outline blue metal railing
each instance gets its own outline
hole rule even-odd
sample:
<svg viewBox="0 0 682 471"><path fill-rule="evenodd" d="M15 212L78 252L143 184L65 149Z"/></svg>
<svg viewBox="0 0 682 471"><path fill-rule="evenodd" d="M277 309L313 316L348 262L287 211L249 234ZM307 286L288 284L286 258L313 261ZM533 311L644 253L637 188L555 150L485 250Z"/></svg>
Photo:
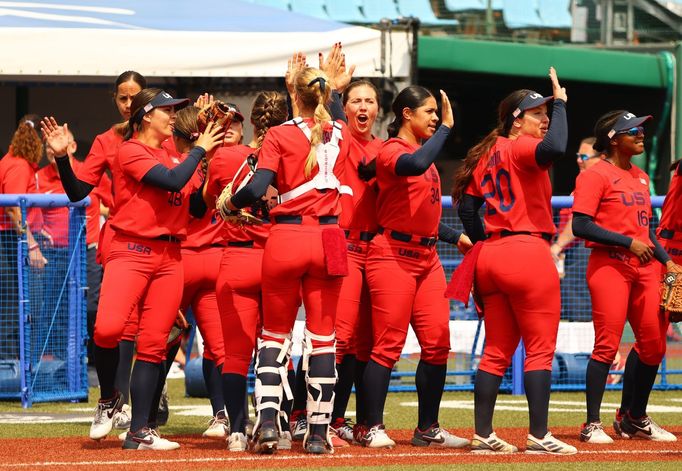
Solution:
<svg viewBox="0 0 682 471"><path fill-rule="evenodd" d="M85 208L90 202L89 198L72 204L65 195L43 194L2 194L0 198L0 207L19 207L21 214L21 233L11 230L2 231L3 240L16 241L16 250L1 254L3 262L0 268L0 288L5 299L0 299L0 399L19 399L24 407L30 407L34 402L87 399L88 391L86 356L87 326L86 319L86 303ZM42 216L34 218L34 214L67 207L68 241L55 244L47 237L43 237ZM26 230L29 226L47 262L44 268L32 268L28 263L29 251ZM14 260L9 264L5 263L8 257ZM2 245L5 252L8 246Z"/></svg>

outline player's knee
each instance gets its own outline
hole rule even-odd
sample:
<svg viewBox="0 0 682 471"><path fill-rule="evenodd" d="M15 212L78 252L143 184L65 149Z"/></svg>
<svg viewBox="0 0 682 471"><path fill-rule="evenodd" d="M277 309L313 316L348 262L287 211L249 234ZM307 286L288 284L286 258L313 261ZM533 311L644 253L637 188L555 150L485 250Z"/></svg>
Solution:
<svg viewBox="0 0 682 471"><path fill-rule="evenodd" d="M446 364L448 359L449 353L449 346L433 346L426 348L422 348L421 355L421 360L434 365L441 365Z"/></svg>
<svg viewBox="0 0 682 471"><path fill-rule="evenodd" d="M652 342L649 344L643 345L639 345L639 357L642 362L647 365L651 365L651 366L660 364L665 354L665 344L660 343L656 342Z"/></svg>
<svg viewBox="0 0 682 471"><path fill-rule="evenodd" d="M549 351L526 352L526 358L524 364L524 371L547 370L551 370L554 356L554 350L547 350Z"/></svg>
<svg viewBox="0 0 682 471"><path fill-rule="evenodd" d="M511 363L511 356L502 355L498 352L489 352L485 351L479 365L479 369L488 373L499 376L505 375L504 374Z"/></svg>
<svg viewBox="0 0 682 471"><path fill-rule="evenodd" d="M93 338L94 342L98 347L105 348L115 348L118 344L121 338L122 332L117 326L109 324L97 324L96 322Z"/></svg>
<svg viewBox="0 0 682 471"><path fill-rule="evenodd" d="M373 351L370 356L370 359L382 366L387 368L392 369L395 364L399 359L399 355L396 356L384 351Z"/></svg>
<svg viewBox="0 0 682 471"><path fill-rule="evenodd" d="M238 374L244 376L248 374L249 367L251 362L251 357L232 355L225 355L222 370L222 374Z"/></svg>
<svg viewBox="0 0 682 471"><path fill-rule="evenodd" d="M595 346L595 347L592 353L591 358L595 360L603 363L612 364L616 357L618 351L618 347L606 346Z"/></svg>

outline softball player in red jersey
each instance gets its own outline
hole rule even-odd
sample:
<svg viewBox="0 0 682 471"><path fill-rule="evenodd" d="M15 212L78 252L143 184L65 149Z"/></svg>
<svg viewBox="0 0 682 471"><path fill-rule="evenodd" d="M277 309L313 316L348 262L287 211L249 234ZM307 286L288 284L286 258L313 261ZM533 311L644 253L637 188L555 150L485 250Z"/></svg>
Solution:
<svg viewBox="0 0 682 471"><path fill-rule="evenodd" d="M98 192L108 169L113 180L120 179L119 168L115 163L118 148L122 143L131 111L131 104L134 96L146 87L146 79L140 74L133 71L126 71L117 78L114 85L113 98L123 122L114 126L96 137L87 156L80 168L72 169L69 159L57 159L57 165L65 191L72 201L78 201L84 198L96 188ZM128 401L129 397L130 374L134 355L135 341L138 325L139 313L135 310L127 322L119 347L120 357L116 380L116 387L124 396L124 406L121 412L115 415L114 424L117 429L127 429L130 424ZM113 233L110 223L116 215L116 198L112 198L114 202L110 207L109 219L101 228L96 249L96 261L104 268L106 262ZM92 325L89 335L91 342L94 335L94 319L89 319Z"/></svg>
<svg viewBox="0 0 682 471"><path fill-rule="evenodd" d="M228 450L238 452L247 449L246 426L249 412L244 407L244 399L247 393L247 376L256 344L256 339L260 326L262 310L261 278L263 251L271 226L267 222L262 225L238 225L230 223L223 224L223 236L228 246L223 252L216 287L221 318L223 339L225 346L225 357L222 370L225 401L231 427L231 434L228 440ZM258 94L251 113L251 121L254 127L254 140L248 145L238 145L219 148L211 162L205 192L209 207L215 207L215 200L230 182L235 190L252 170L245 162L260 148L269 128L283 123L287 117L286 98L281 94L271 90ZM282 431L277 449L291 449L291 438L287 420L279 420ZM258 217L268 216L262 207L262 203L258 201L260 208L250 211Z"/></svg>
<svg viewBox="0 0 682 471"><path fill-rule="evenodd" d="M91 438L104 438L112 428L111 416L122 406L122 395L114 387L115 372L119 357L118 346L126 321L138 303L142 302L137 339L137 357L131 379L132 414L130 430L123 444L123 449L148 449L165 450L178 448L178 444L159 437L155 430L148 428L148 416L156 387L161 377L168 336L175 319L180 302L183 276L179 241L186 238L186 228L188 221L187 200L181 192L194 172L201 157L219 143L223 135L214 131L211 124L182 164L176 165L161 144L171 135L175 118L175 106L187 104L187 100L179 100L158 89L144 89L134 97L131 107L132 111L125 142L120 146L116 161L121 177L114 181L117 211L112 227L115 231L101 289L100 307L102 315L98 316L95 327L97 368L102 396L90 432ZM51 128L44 120L47 139L57 156L64 152L58 144L64 133L62 127ZM135 131L137 138L130 139Z"/></svg>
<svg viewBox="0 0 682 471"><path fill-rule="evenodd" d="M632 157L644 151L644 124L651 116L637 117L625 110L608 112L595 125L596 151L605 152L605 159L579 175L576 182L573 227L574 233L586 240L586 245L592 249L587 269L587 279L592 299L595 343L586 374L587 420L580 435L581 441L599 444L614 442L603 430L599 413L607 376L618 349L626 319L630 324L637 341L627 361L624 374L623 403L614 426L619 435L662 441L676 441L675 436L662 429L646 415L647 399L655 381L659 365L665 353L667 321L658 313L660 268L653 258L675 271L681 270L658 243L650 224L652 215L648 176L631 162Z"/></svg>
<svg viewBox="0 0 682 471"><path fill-rule="evenodd" d="M224 242L222 235L222 222L216 216L214 211L207 211L202 218L191 217L187 229L187 238L181 244L181 251L184 277L183 292L180 308L184 312L191 306L194 317L204 342L202 369L212 408L213 416L203 436L214 438L226 438L228 425L225 415L221 376L221 371L224 355L223 338L221 334L221 325L215 289ZM182 109L176 115L173 133L173 141L179 154L185 155L192 149L199 134L197 122L198 108L193 106ZM198 168L190 182L191 192L201 188L204 178L204 170ZM174 358L167 358L166 368L170 366ZM163 387L160 381L159 399ZM164 383L168 370L164 370ZM172 355L178 351L169 351Z"/></svg>
<svg viewBox="0 0 682 471"><path fill-rule="evenodd" d="M339 225L346 232L348 257L349 275L343 278L336 317L336 364L338 380L335 390L335 398L331 427L338 437L349 442L354 439L353 429L344 417L354 381L356 389L356 431L359 437L365 434L361 379L370 356L372 342L371 307L368 288L365 277L365 266L370 241L377 233L376 210L376 190L373 177L360 175L374 160L383 141L374 137L371 132L379 110L379 93L374 85L367 81L355 81L344 90L343 103L352 140L349 157L346 162L345 181L353 189L353 195L341 195L342 210Z"/></svg>
<svg viewBox="0 0 682 471"><path fill-rule="evenodd" d="M565 110L566 92L559 84L554 68L550 68L554 97L551 127L546 103L552 99L530 90L517 90L506 97L499 105L497 127L468 153L464 163L454 178L453 201L459 201L458 213L468 234L477 242L487 238L481 247L475 267L476 290L482 301L486 335L484 351L475 379L475 433L471 447L475 453L512 453L518 451L516 447L497 437L492 426L494 407L502 378L521 339L525 347L524 382L529 408L530 425L526 453L573 454L578 450L553 437L547 428L552 364L560 315L560 295L559 278L550 251L550 245L555 229L552 219L551 185L548 171L554 161L564 155L568 135ZM485 235L477 212L484 202L487 206L484 214ZM533 188L532 194L523 190Z"/></svg>
<svg viewBox="0 0 682 471"><path fill-rule="evenodd" d="M438 426L438 412L445 380L446 366L449 350L449 304L445 296L445 275L434 245L440 232L441 196L440 178L434 162L454 123L451 107L446 95L441 91L443 110L443 123L436 132L438 119L436 100L424 87L410 86L399 93L392 106L395 117L388 130L390 139L383 144L376 158L376 181L378 186L377 209L378 234L370 243L365 266L372 306L373 347L363 377L367 432L362 439L363 445L376 448L393 447L396 443L387 436L383 423L383 411L392 368L399 359L411 323L421 346L421 357L415 378L419 402L419 420L411 444L418 446L437 445L456 448L468 445L468 441L450 434ZM469 239L458 232L449 242L463 243Z"/></svg>
<svg viewBox="0 0 682 471"><path fill-rule="evenodd" d="M304 440L304 449L310 453L327 453L334 450L327 438L333 403L333 390L336 379L334 361L334 322L342 276L347 274L347 260L344 234L338 226L338 216L341 210L340 193L349 190L341 185L351 138L345 125L330 121L325 106L329 101L330 91L325 74L314 68L305 68L297 74L295 101L300 117L268 131L259 155L259 167L250 183L230 199L227 206L231 210L249 205L265 194L267 187L275 178L280 202L270 213L272 227L263 254L262 286L263 296L263 328L259 344L257 363L256 401L258 414L253 443L254 451L266 453L276 450L278 441L277 421L283 393L291 397L287 381L287 367L292 330L302 295L306 313L305 347L302 361L307 363L308 398L306 407L308 427Z"/></svg>
<svg viewBox="0 0 682 471"><path fill-rule="evenodd" d="M682 220L679 216L682 212L682 166L679 159L673 164L672 169L673 173L667 195L663 205L661 218L657 234L660 242L671 258L678 265L682 265Z"/></svg>

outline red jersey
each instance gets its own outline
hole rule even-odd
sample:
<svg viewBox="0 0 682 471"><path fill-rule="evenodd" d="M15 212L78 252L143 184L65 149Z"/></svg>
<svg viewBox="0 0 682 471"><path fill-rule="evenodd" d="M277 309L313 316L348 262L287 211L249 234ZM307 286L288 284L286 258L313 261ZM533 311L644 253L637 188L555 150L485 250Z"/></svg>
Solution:
<svg viewBox="0 0 682 471"><path fill-rule="evenodd" d="M223 229L224 223L214 207L208 207L206 213L203 218L196 218L190 215L187 231L187 238L182 244L182 248L198 248L209 247L215 245L225 245L226 242L223 236ZM197 191L201 186L204 179L204 175L200 167L197 169L188 185L191 189L191 192Z"/></svg>
<svg viewBox="0 0 682 471"><path fill-rule="evenodd" d="M607 161L601 161L590 168L580 173L577 177L573 208L574 213L581 213L593 217L594 222L605 229L639 240L653 246L650 240L649 227L652 215L649 188L649 178L643 171L634 165L628 170L621 169ZM586 247L604 247L604 245L586 240Z"/></svg>
<svg viewBox="0 0 682 471"><path fill-rule="evenodd" d="M68 246L68 207L42 208L45 229L52 235L54 246L63 247ZM86 244L96 243L99 239L100 225L100 198L97 190L90 193L91 204L85 208L86 216ZM54 165L48 165L37 172L39 192L45 194L65 194L59 173ZM71 163L75 173L85 164L72 158ZM105 173L99 185L101 186L108 181L110 187L110 179Z"/></svg>
<svg viewBox="0 0 682 471"><path fill-rule="evenodd" d="M361 163L366 165L375 160L380 148L383 143L379 138L366 141L352 137L351 149L346 164L344 184L352 189L353 195L341 195L342 211L339 222L341 228L357 231L377 232L376 205L376 191L374 185L374 179L368 182L359 178L357 166Z"/></svg>
<svg viewBox="0 0 682 471"><path fill-rule="evenodd" d="M659 229L663 229L682 232L682 165L678 164L673 175L662 209L662 213L660 222Z"/></svg>
<svg viewBox="0 0 682 471"><path fill-rule="evenodd" d="M421 146L411 144L400 138L392 138L383 143L376 158L376 178L378 186L377 207L377 219L379 226L401 232L428 237L433 237L437 236L442 211L440 178L434 163L430 166L424 174L416 176L397 176L395 172L396 163L401 155L414 153Z"/></svg>
<svg viewBox="0 0 682 471"><path fill-rule="evenodd" d="M542 233L553 234L556 230L553 223L551 202L552 190L548 169L538 166L535 157L535 151L541 139L523 135L514 140L503 137L498 137L487 157L480 159L465 193L485 200L486 207L484 217L486 233L491 234L504 231Z"/></svg>
<svg viewBox="0 0 682 471"><path fill-rule="evenodd" d="M113 126L107 131L96 136L91 148L82 165L74 166L74 173L79 179L100 189L100 197L108 198L101 193L106 191L107 185L100 187L103 178L106 174L106 169L110 170L113 180L117 179L119 167L114 164L120 146L123 142L123 137L115 131ZM116 211L116 204L109 204L110 216L113 217Z"/></svg>
<svg viewBox="0 0 682 471"><path fill-rule="evenodd" d="M179 159L169 156L167 150L152 148L135 139L131 139L121 144L115 163L122 178L114 179L114 192L116 196L117 215L111 222L113 229L136 237L153 238L166 235L172 235L182 240L186 238L189 215L187 191L171 192L142 182L142 178L150 169L159 164L171 168L180 163Z"/></svg>
<svg viewBox="0 0 682 471"><path fill-rule="evenodd" d="M234 179L235 175L247 156L254 152L253 148L243 145L221 147L215 153L209 165L208 178L206 185L206 193L216 199L225 187ZM269 233L270 224L258 225L246 225L242 227L224 222L221 226L224 241L240 241L253 240L258 247L263 247ZM237 176L236 181L241 182L250 169L246 165ZM220 216L216 214L217 221L222 221Z"/></svg>
<svg viewBox="0 0 682 471"><path fill-rule="evenodd" d="M8 152L0 161L0 194L18 194L37 193L37 179L36 177L37 165L33 165L23 158L15 156ZM34 232L40 230L43 224L42 215L40 208L30 208L28 211L28 221L29 229ZM3 207L0 207L0 230L5 231L10 230L14 230L14 225L12 224Z"/></svg>
<svg viewBox="0 0 682 471"><path fill-rule="evenodd" d="M310 177L306 177L304 172L305 164L310 148L310 143L302 130L293 124L285 124L269 129L266 135L259 155L258 168L271 170L276 173L274 186L278 189L279 195L284 194L312 179L319 171L319 166L313 169ZM329 216L338 216L341 212L340 195L338 191L329 190L323 191L313 189L300 196L278 205L270 212L271 218L280 215ZM332 171L341 182L345 181L345 162L349 155L352 137L345 123L341 123L342 138L339 142L339 153ZM314 124L312 119L303 119L310 128ZM330 131L330 124L324 124L325 132Z"/></svg>

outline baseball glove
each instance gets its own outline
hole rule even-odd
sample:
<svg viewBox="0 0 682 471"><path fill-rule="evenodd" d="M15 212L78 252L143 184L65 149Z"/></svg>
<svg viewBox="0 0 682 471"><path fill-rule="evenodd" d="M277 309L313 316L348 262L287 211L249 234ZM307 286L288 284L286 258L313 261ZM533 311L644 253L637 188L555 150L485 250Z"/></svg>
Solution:
<svg viewBox="0 0 682 471"><path fill-rule="evenodd" d="M241 227L245 225L256 225L263 224L262 220L242 208L235 211L229 210L226 205L227 201L233 196L232 186L233 188L233 182L230 182L223 190L216 201L216 208L223 220L229 223L237 225Z"/></svg>
<svg viewBox="0 0 682 471"><path fill-rule="evenodd" d="M197 123L200 132L204 132L209 122L214 122L219 127L226 130L230 126L235 114L235 109L220 101L214 101L202 109L197 116Z"/></svg>
<svg viewBox="0 0 682 471"><path fill-rule="evenodd" d="M175 342L183 333L189 329L189 325L182 311L183 310L178 310L175 322L171 329L167 343L169 345Z"/></svg>
<svg viewBox="0 0 682 471"><path fill-rule="evenodd" d="M661 287L661 310L669 312L670 322L678 322L682 321L682 273L669 272L664 275Z"/></svg>

